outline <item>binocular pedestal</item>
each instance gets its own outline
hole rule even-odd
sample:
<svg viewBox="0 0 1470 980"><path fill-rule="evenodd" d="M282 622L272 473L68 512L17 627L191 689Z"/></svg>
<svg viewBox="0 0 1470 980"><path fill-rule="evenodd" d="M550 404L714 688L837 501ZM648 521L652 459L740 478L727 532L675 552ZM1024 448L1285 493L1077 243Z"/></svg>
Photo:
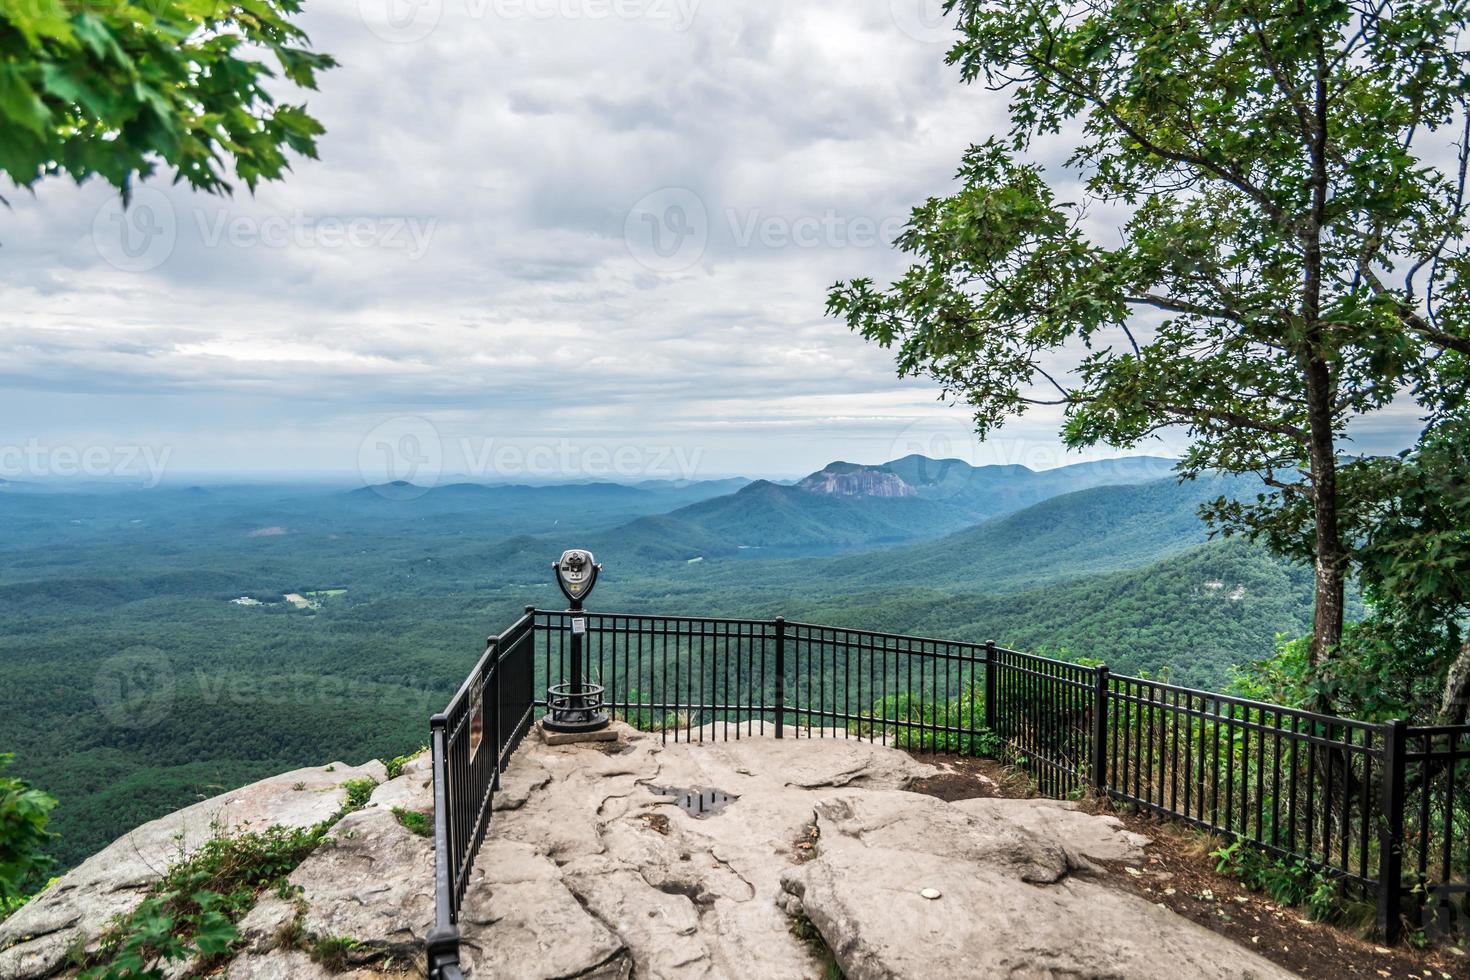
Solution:
<svg viewBox="0 0 1470 980"><path fill-rule="evenodd" d="M543 719L543 731L568 735L584 735L605 730L611 721L604 711L604 689L601 685L585 683L583 656L586 620L582 613L583 603L595 584L601 568L589 551L573 549L565 552L553 566L558 584L570 605L570 657L568 682L549 686L547 693L548 714Z"/></svg>
<svg viewBox="0 0 1470 980"><path fill-rule="evenodd" d="M588 733L606 729L610 722L603 708L604 688L600 685L575 682L567 684L555 685L548 688L547 696L548 712L543 721L543 726L547 731L568 734ZM574 648L573 661L580 659L580 652ZM574 676L581 671L573 670Z"/></svg>

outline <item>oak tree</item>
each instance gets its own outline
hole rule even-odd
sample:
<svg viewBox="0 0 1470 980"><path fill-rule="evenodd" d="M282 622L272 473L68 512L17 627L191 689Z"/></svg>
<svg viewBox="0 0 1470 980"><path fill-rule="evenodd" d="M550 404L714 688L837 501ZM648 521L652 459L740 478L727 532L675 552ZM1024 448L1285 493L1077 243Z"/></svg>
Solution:
<svg viewBox="0 0 1470 980"><path fill-rule="evenodd" d="M253 190L259 181L279 179L289 167L288 150L314 158L321 125L299 104L278 103L270 83L314 89L317 72L336 64L330 56L312 51L305 33L292 19L301 10L301 0L0 0L0 170L19 186L29 187L45 176L65 174L79 183L96 174L116 186L127 200L134 181L152 175L161 160L175 170L176 178L210 193L229 192L232 174Z"/></svg>
<svg viewBox="0 0 1470 980"><path fill-rule="evenodd" d="M981 82L1007 95L1010 125L965 153L955 193L917 206L897 245L915 259L901 279L883 288L864 278L836 284L828 309L871 340L896 348L900 373L927 375L972 409L982 436L1039 403L1063 406L1066 444L1131 447L1166 428L1188 434L1184 476L1208 470L1259 474L1264 486L1253 502L1220 501L1207 515L1224 531L1248 533L1310 558L1316 571L1312 663L1332 658L1342 637L1345 587L1357 543L1343 521L1352 426L1373 413L1415 402L1429 415L1464 396L1460 366L1470 354L1470 257L1464 248L1470 71L1458 44L1470 18L1459 0L950 0L960 38L947 56L968 83ZM1045 167L1039 157L1061 141L1068 150L1059 166ZM1122 214L1115 230L1089 223L1101 209Z"/></svg>

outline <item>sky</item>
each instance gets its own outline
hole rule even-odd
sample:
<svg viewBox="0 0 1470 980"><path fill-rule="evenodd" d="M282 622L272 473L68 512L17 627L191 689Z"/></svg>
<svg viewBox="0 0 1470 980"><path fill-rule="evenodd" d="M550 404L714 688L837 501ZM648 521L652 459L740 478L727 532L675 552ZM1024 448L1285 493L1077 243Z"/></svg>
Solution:
<svg viewBox="0 0 1470 980"><path fill-rule="evenodd" d="M1044 468L1112 453L1064 454L1054 413L1036 412L980 445L962 408L941 403L931 381L897 379L891 355L823 315L828 286L856 275L890 281L906 264L890 244L914 204L950 190L963 148L1005 128L1004 96L964 85L942 59L950 34L934 0L311 0L301 21L317 47L340 60L306 101L326 129L318 160L297 160L288 180L220 199L154 179L126 213L106 184L46 180L0 216L0 479L335 475L356 480L699 478L802 475L835 458L874 463L915 452ZM1141 451L1174 456L1182 446L1168 438Z"/></svg>

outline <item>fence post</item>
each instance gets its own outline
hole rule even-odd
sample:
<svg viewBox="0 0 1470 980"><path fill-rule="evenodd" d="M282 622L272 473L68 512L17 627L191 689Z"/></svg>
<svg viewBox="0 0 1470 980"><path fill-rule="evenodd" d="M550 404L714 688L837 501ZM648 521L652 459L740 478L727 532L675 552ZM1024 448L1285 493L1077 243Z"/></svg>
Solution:
<svg viewBox="0 0 1470 980"><path fill-rule="evenodd" d="M501 790L501 765L503 757L501 699L501 683L499 659L499 635L492 635L486 638L487 652L491 654L487 661L491 672L491 680L494 693L494 748L495 752L492 791Z"/></svg>
<svg viewBox="0 0 1470 980"><path fill-rule="evenodd" d="M1093 753L1091 763L1093 788L1099 792L1106 792L1108 785L1108 734L1107 713L1110 671L1106 665L1098 665L1095 669L1095 690L1093 712Z"/></svg>
<svg viewBox="0 0 1470 980"><path fill-rule="evenodd" d="M457 929L456 892L450 853L446 751L447 716L440 712L431 718L431 753L433 780L435 846L435 894L436 914L434 927L426 937L427 972L430 978L457 976L459 963L459 934Z"/></svg>
<svg viewBox="0 0 1470 980"><path fill-rule="evenodd" d="M785 631L786 621L784 617L778 617L774 620L775 632L775 685L774 689L775 711L775 738L780 739L784 738L785 674Z"/></svg>
<svg viewBox="0 0 1470 980"><path fill-rule="evenodd" d="M1379 834L1380 864L1378 878L1377 931L1382 942L1391 946L1399 940L1402 926L1402 880L1405 797L1406 793L1405 778L1405 737L1407 722L1396 718L1384 724L1382 796Z"/></svg>
<svg viewBox="0 0 1470 980"><path fill-rule="evenodd" d="M987 640L984 645L985 651L985 664L984 687L985 706L984 721L986 729L994 735L996 728L996 644L994 640Z"/></svg>

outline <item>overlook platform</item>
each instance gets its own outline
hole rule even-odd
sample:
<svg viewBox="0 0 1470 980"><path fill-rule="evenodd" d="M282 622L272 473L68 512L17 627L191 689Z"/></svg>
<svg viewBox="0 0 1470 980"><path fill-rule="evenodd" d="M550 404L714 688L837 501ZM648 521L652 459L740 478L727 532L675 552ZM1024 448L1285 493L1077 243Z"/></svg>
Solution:
<svg viewBox="0 0 1470 980"><path fill-rule="evenodd" d="M962 976L1290 977L1254 953L1120 888L1101 862L1142 863L1148 842L1110 818L1087 815L1068 803L1045 800L973 799L950 803L905 788L941 771L898 750L853 739L802 740L754 736L676 744L616 723L616 742L550 747L532 731L494 798L496 814L470 877L460 923L462 965L472 977L812 978L826 976L829 954L851 978ZM430 807L429 771L416 763L403 776L380 787L368 809L342 820L334 845L311 856L291 877L307 910L300 926L317 935L351 935L361 942L362 975L385 968L384 951L415 962L430 915L431 842L407 833L383 810ZM229 968L234 978L328 975L302 952L272 948L272 938L297 911L296 900L264 899L244 925L256 945Z"/></svg>
<svg viewBox="0 0 1470 980"><path fill-rule="evenodd" d="M950 803L905 789L939 770L897 750L842 737L813 743L756 736L675 746L620 725L619 740L611 746L552 748L531 739L506 777L501 813L477 865L466 907L494 910L486 922L465 921L472 962L492 975L807 978L826 975L824 944L848 977L1123 975L1133 977L1276 977L1290 974L1198 926L1109 885L1101 861L1140 861L1147 842L1109 818L1090 816L1058 801L979 799ZM715 793L724 809L701 813Z"/></svg>

